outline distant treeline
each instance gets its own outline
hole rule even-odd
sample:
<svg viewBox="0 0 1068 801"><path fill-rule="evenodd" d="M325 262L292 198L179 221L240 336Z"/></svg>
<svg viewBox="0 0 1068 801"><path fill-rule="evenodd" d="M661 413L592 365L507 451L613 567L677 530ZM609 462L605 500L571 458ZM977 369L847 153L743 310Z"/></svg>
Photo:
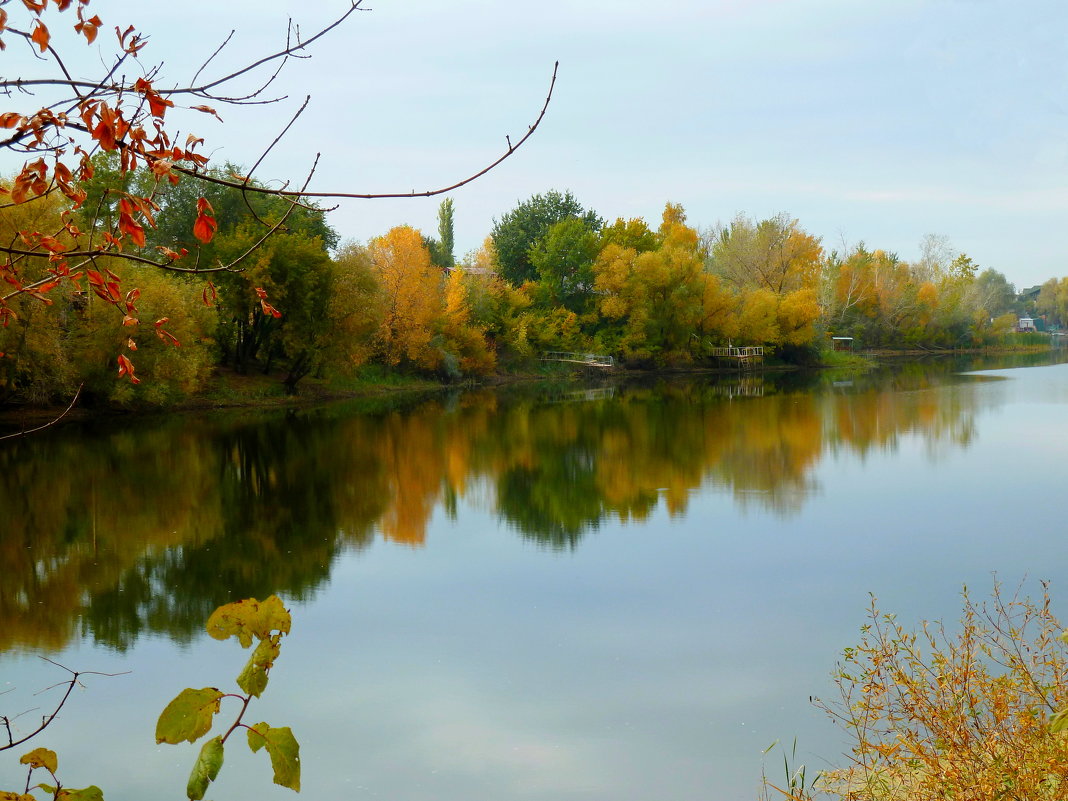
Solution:
<svg viewBox="0 0 1068 801"><path fill-rule="evenodd" d="M641 219L606 221L565 192L535 195L498 218L481 248L457 260L453 252L453 201L442 202L435 237L401 225L364 244L344 243L321 209L303 206L288 214L281 230L259 245L265 223L280 220L288 205L278 198L215 186L208 195L219 231L198 253L202 269L246 255L240 272L176 273L100 256L93 267L124 292L137 288L136 320L89 291L15 296L0 332L0 403L48 402L66 398L81 384L87 400L122 405L167 405L205 391L218 367L277 376L290 393L309 375L342 386L368 365L452 380L519 368L546 350L600 352L636 368L705 363L712 347L759 344L786 361L815 361L833 336L850 337L861 347L972 347L1004 343L1020 316L1043 315L1051 326L1068 320L1068 278L1051 281L1021 297L1003 275L951 250L943 238L928 236L916 263L861 244L844 252L830 251L786 214L759 221L743 217L702 230L689 226L683 207L668 203L656 229ZM23 232L58 232L79 219L85 228L119 214L121 192L154 197L154 227L145 226L145 251L174 255L201 245L193 240L196 202L190 182L150 187L151 175L124 176L102 157L85 203L74 214L53 197L0 209L0 233L11 242ZM123 381L115 380L118 352L130 357ZM239 172L228 164L220 174Z"/></svg>

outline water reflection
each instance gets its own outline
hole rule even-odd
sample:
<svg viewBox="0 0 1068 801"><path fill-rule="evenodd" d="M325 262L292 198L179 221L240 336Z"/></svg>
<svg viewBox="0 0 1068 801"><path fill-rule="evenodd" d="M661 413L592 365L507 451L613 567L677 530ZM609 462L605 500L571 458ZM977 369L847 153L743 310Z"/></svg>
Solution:
<svg viewBox="0 0 1068 801"><path fill-rule="evenodd" d="M0 448L0 507L3 513L0 649L56 650L79 634L121 651L149 631L183 642L196 637L212 608L230 599L279 593L306 599L328 580L332 564L343 551L368 547L378 531L388 541L419 548L435 510L455 515L460 502L487 507L523 537L555 550L574 548L606 518L641 521L662 507L672 516L685 515L691 496L698 491L729 492L738 504L793 515L818 488L817 467L826 454L896 449L905 435L921 435L931 453L969 446L976 434L975 418L982 405L997 404L997 393L976 393L972 380L954 376L948 367L940 371L904 369L886 375L848 378L828 374L717 382L699 380L606 387L589 390L476 392L397 406L363 404L258 416L236 414L137 422L127 427L65 429Z"/></svg>

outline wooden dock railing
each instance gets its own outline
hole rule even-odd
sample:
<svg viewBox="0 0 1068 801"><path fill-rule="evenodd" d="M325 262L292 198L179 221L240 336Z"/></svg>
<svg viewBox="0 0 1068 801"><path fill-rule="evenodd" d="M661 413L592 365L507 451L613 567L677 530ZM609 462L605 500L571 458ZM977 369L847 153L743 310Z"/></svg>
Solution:
<svg viewBox="0 0 1068 801"><path fill-rule="evenodd" d="M582 364L587 366L605 368L610 368L614 366L614 358L609 355L585 353L547 351L541 355L541 361L556 361Z"/></svg>

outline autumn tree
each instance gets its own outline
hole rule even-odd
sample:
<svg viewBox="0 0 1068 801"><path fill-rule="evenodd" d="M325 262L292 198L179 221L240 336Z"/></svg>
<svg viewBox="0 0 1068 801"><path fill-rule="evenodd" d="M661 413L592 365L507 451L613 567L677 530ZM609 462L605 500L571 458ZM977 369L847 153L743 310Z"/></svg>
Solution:
<svg viewBox="0 0 1068 801"><path fill-rule="evenodd" d="M537 279L536 270L530 259L530 252L547 233L553 224L572 218L581 219L590 230L598 231L603 221L594 211L584 209L570 191L563 193L553 190L544 195L538 194L523 202L494 222L492 236L497 254L500 274L515 286Z"/></svg>
<svg viewBox="0 0 1068 801"><path fill-rule="evenodd" d="M405 364L425 369L434 369L441 363L441 352L432 343L442 306L443 279L440 270L434 268L420 232L408 226L398 226L370 243L369 252L371 263L382 294L383 314L375 339L376 354L384 363L391 366Z"/></svg>
<svg viewBox="0 0 1068 801"><path fill-rule="evenodd" d="M162 63L148 63L147 35L92 13L89 0L26 0L16 8L24 15L15 20L14 3L0 7L0 44L23 43L37 53L42 73L0 80L0 91L20 101L0 114L0 153L14 154L24 163L14 178L0 186L4 209L56 195L84 215L78 222L68 215L52 228L20 228L19 240L0 243L0 276L10 288L0 296L0 311L6 319L16 312L12 304L20 297L41 298L51 293L91 291L112 308L116 326L137 317L137 291L130 278L107 272L101 260L104 256L148 268L191 274L203 279L211 274L240 271L249 254L286 226L288 217L313 197L361 198L426 196L448 192L477 178L513 154L537 130L552 95L552 83L539 117L499 159L448 187L419 191L374 193L308 191L319 157L311 158L304 181L268 187L255 181L255 173L266 154L308 107L307 99L279 128L279 134L261 155L246 159L253 166L244 174L209 174L206 142L196 134L190 112L218 117L223 106L272 104L283 99L269 94L273 77L291 61L309 57L311 45L361 11L362 0L351 0L334 21L308 35L291 22L282 47L274 52L252 55L246 64L213 72L229 36L186 82L165 75ZM214 239L221 215L205 194L211 184L236 189L243 199L262 194L284 201L284 212L269 219L256 216L259 236L249 236L249 249L223 262L207 258L202 248ZM160 207L158 193L164 186L190 184L186 234L193 248L150 241ZM97 35L115 29L112 49L103 46L97 74L72 73L76 59L67 57L80 39L99 48L105 40ZM114 154L119 166L99 197L91 197L86 185L95 175L94 156L101 152ZM119 375L135 377L126 351L119 356ZM252 287L259 301L264 287Z"/></svg>
<svg viewBox="0 0 1068 801"><path fill-rule="evenodd" d="M50 278L47 264L33 263L23 268L23 277L30 285L37 284L37 289L14 294L0 310L0 401L24 400L34 402L47 402L72 393L78 384L75 367L72 362L65 319L76 312L71 297L53 298L48 290L42 291L40 281ZM62 230L63 200L55 195L44 197L34 203L8 207L0 213L0 243L18 243L21 230ZM65 232L59 235L63 242L69 242L71 237Z"/></svg>
<svg viewBox="0 0 1068 801"><path fill-rule="evenodd" d="M604 226L600 232L600 250L612 243L624 248L630 248L640 253L657 249L659 242L656 235L641 218L631 218L627 220L618 217L613 224Z"/></svg>
<svg viewBox="0 0 1068 801"><path fill-rule="evenodd" d="M1042 284L1036 303L1036 310L1047 318L1047 322L1062 325L1068 324L1068 277L1058 279L1052 278Z"/></svg>
<svg viewBox="0 0 1068 801"><path fill-rule="evenodd" d="M339 251L333 262L332 290L327 307L327 334L316 340L315 344L321 351L326 371L345 377L352 376L357 369L372 357L374 337L382 323L383 313L383 293L376 279L374 268L367 248L354 244L348 244Z"/></svg>
<svg viewBox="0 0 1068 801"><path fill-rule="evenodd" d="M728 226L724 226L713 232L710 259L711 269L729 285L738 290L763 288L779 294L817 286L820 274L822 251L819 239L803 231L796 220L784 214L756 222L740 214Z"/></svg>
<svg viewBox="0 0 1068 801"><path fill-rule="evenodd" d="M685 213L680 206L666 204L661 226L655 234L636 220L625 225L630 230L626 238L607 237L608 242L598 255L594 268L598 307L603 322L597 336L602 346L633 361L659 363L687 361L693 357L692 346L710 337L716 339L732 328L734 300L723 291L717 278L704 270L704 258L697 232L685 224ZM625 241L644 247L655 241L656 248L639 250L635 247L624 246Z"/></svg>
<svg viewBox="0 0 1068 801"><path fill-rule="evenodd" d="M480 285L468 281L462 267L451 272L445 281L444 304L441 315L440 328L444 364L450 377L457 378L469 374L481 375L489 372L496 366L496 356L486 337L486 327L473 319L469 295Z"/></svg>

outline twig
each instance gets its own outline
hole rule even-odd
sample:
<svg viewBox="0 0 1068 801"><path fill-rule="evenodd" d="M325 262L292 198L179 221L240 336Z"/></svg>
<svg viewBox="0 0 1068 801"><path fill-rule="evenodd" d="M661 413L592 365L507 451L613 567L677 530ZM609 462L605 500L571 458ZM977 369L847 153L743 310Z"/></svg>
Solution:
<svg viewBox="0 0 1068 801"><path fill-rule="evenodd" d="M72 409L78 400L84 384L80 384L75 394L67 408L57 417L50 421L42 425L32 429L22 431L17 433L0 436L0 441L27 436L44 430L56 424L66 416Z"/></svg>

